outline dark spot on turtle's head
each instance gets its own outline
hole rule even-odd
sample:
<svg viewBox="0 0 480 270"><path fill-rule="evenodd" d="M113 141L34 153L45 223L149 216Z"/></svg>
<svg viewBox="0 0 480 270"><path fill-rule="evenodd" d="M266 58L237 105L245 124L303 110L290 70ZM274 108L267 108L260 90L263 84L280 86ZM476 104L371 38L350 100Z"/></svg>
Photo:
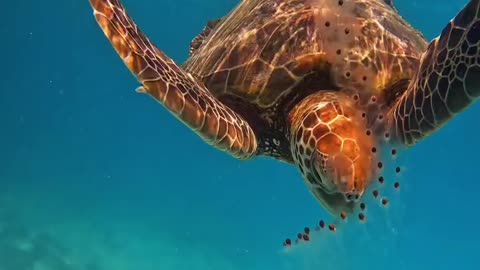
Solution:
<svg viewBox="0 0 480 270"><path fill-rule="evenodd" d="M330 26L330 22L328 21L326 21L325 24L326 27L329 27Z"/></svg>

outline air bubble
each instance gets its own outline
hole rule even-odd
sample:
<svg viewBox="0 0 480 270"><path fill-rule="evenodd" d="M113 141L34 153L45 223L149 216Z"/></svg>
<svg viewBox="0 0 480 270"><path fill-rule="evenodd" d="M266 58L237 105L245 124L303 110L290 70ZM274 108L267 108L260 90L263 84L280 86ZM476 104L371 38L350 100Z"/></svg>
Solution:
<svg viewBox="0 0 480 270"><path fill-rule="evenodd" d="M379 183L382 184L384 183L384 177L382 176L381 175L378 179Z"/></svg>
<svg viewBox="0 0 480 270"><path fill-rule="evenodd" d="M388 199L387 198L383 198L382 201L382 205L386 206L388 203Z"/></svg>
<svg viewBox="0 0 480 270"><path fill-rule="evenodd" d="M325 222L322 220L320 220L319 224L320 228L324 228L325 226Z"/></svg>
<svg viewBox="0 0 480 270"><path fill-rule="evenodd" d="M363 211L365 211L366 206L365 203L362 202L360 205L360 209Z"/></svg>

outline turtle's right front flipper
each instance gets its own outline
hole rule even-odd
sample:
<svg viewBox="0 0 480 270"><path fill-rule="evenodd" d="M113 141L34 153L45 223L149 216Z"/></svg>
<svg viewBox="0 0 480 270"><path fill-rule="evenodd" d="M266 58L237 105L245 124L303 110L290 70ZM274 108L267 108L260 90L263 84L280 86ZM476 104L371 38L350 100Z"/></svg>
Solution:
<svg viewBox="0 0 480 270"><path fill-rule="evenodd" d="M416 75L411 82L407 90L396 102L389 113L390 129L401 142L407 145L412 145L440 128L450 119L473 103L480 95L480 0L471 0L464 8L445 28L440 36L432 41L421 59L421 66Z"/></svg>
<svg viewBox="0 0 480 270"><path fill-rule="evenodd" d="M228 152L237 158L244 159L248 158L255 154L257 147L257 143L255 135L248 123L232 110L220 102L206 89L204 85L183 70L161 51L144 35L133 21L126 13L125 9L118 0L90 0L97 21L115 49L130 70L143 86L140 90L149 94L158 101L183 122L197 133L208 143Z"/></svg>

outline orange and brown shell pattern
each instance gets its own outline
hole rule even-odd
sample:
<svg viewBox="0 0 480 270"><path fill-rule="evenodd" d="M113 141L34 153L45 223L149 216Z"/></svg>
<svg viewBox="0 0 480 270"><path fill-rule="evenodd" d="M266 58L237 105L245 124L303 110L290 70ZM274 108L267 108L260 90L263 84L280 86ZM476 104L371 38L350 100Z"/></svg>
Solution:
<svg viewBox="0 0 480 270"><path fill-rule="evenodd" d="M182 66L189 72L196 75L219 100L238 111L252 126L259 139L258 154L271 156L291 162L293 158L290 151L287 117L292 108L308 95L326 90L356 93L363 101L375 96L379 102L387 102L398 93L390 89L395 83L408 81L418 69L421 54L425 51L427 43L421 34L404 21L392 6L390 1L374 0L244 0L227 16L210 22L192 44L191 56Z"/></svg>

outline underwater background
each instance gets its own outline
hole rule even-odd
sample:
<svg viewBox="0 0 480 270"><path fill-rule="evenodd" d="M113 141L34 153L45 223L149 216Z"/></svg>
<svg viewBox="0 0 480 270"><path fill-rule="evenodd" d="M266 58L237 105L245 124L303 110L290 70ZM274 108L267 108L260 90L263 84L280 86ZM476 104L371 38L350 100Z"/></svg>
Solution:
<svg viewBox="0 0 480 270"><path fill-rule="evenodd" d="M149 97L135 93L138 83L123 64L99 28L87 0L52 0L48 1L6 1L3 5L0 27L2 59L0 85L0 270L157 270L336 269L477 269L480 246L480 222L478 214L479 171L478 144L480 104L475 104L436 133L402 155L401 191L393 197L391 207L378 211L364 225L354 222L333 234L319 234L309 243L285 252L281 244L286 237L293 237L306 226L314 227L320 219L331 219L310 194L295 167L267 158L239 161L209 146ZM190 40L204 27L206 21L222 16L237 4L238 0L123 0L128 12L153 41L179 64L186 60ZM431 40L464 5L467 0L397 0L395 4L402 16Z"/></svg>

